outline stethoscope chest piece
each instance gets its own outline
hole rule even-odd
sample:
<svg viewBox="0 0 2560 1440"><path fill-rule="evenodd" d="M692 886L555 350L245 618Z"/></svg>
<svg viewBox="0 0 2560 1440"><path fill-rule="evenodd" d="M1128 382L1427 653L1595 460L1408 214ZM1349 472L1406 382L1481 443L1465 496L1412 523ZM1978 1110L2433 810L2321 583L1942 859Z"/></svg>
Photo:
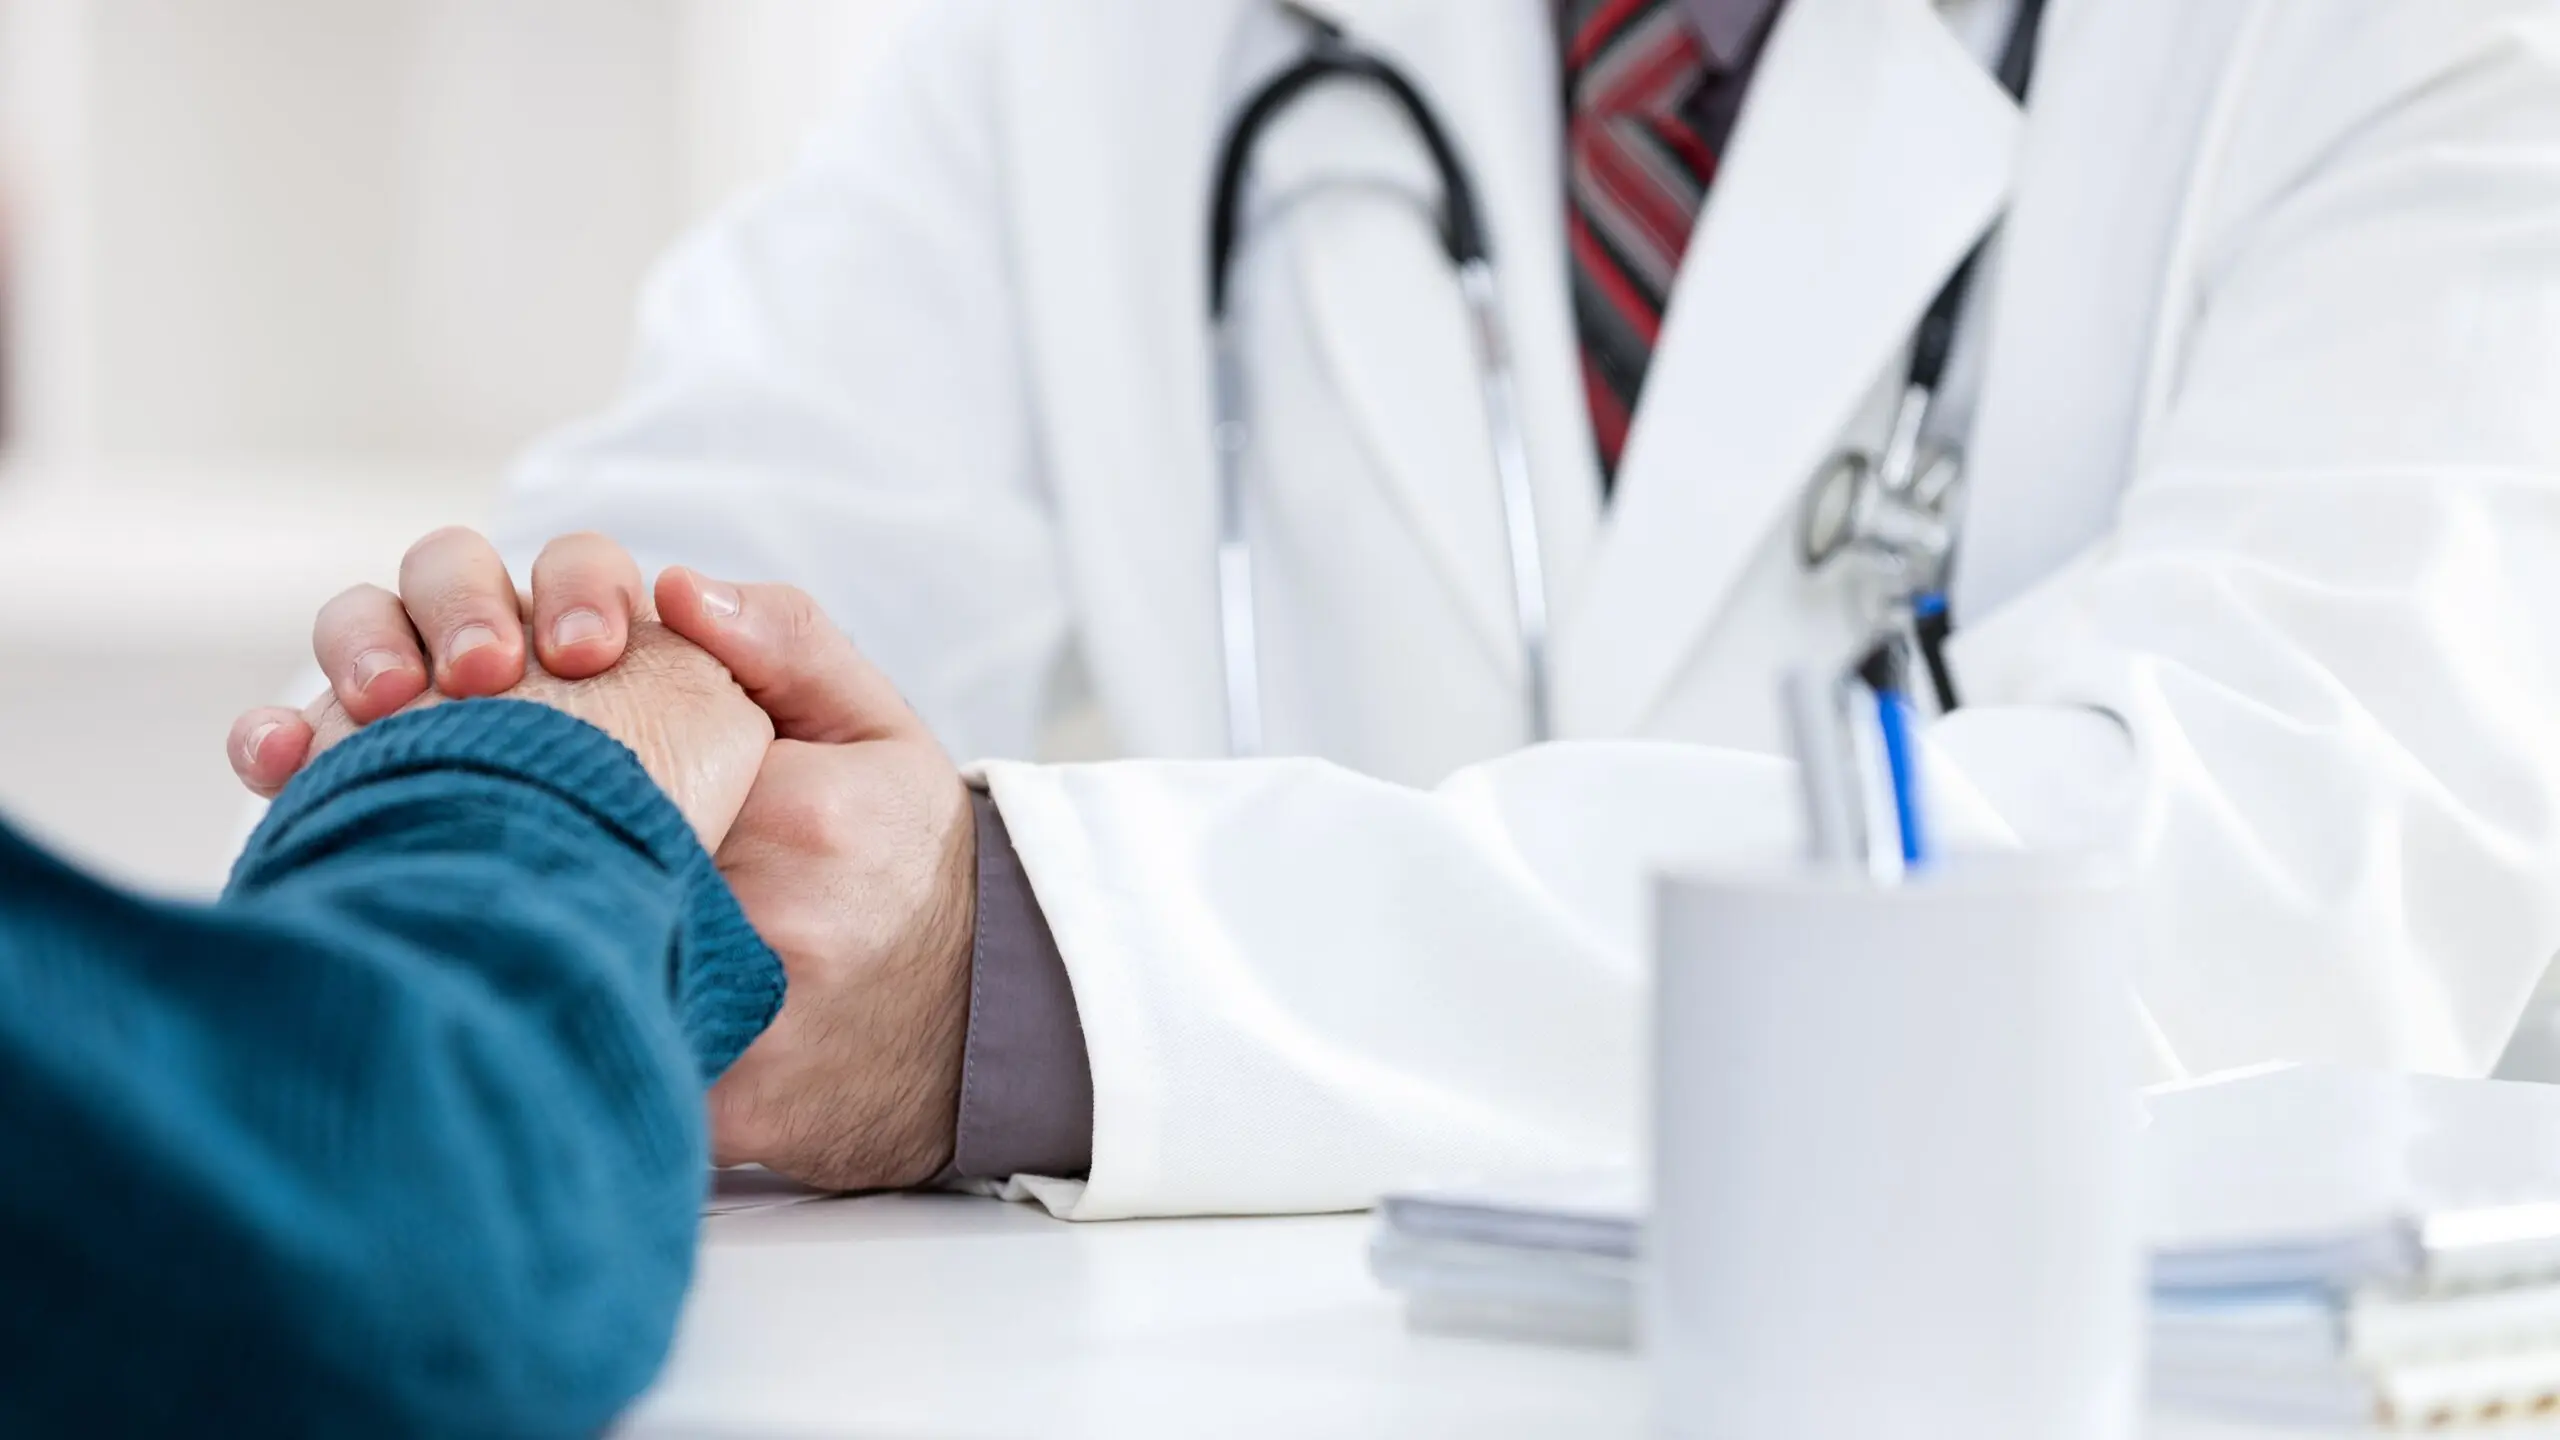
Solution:
<svg viewBox="0 0 2560 1440"><path fill-rule="evenodd" d="M1846 557L1865 559L1894 572L1916 588L1934 588L1945 572L1960 521L1962 478L1960 455L1951 450L1932 456L1911 485L1892 487L1872 454L1853 451L1836 455L1806 488L1800 508L1798 535L1800 557L1808 570L1821 572Z"/></svg>
<svg viewBox="0 0 2560 1440"><path fill-rule="evenodd" d="M1806 570L1820 573L1846 557L1866 561L1897 579L1907 592L1934 591L1942 586L1960 526L1964 486L1963 455L1955 445L1920 440L1917 429L1930 404L1930 393L1916 386L1906 397L1892 438L1881 452L1852 448L1837 452L1807 485L1799 508L1798 553Z"/></svg>
<svg viewBox="0 0 2560 1440"><path fill-rule="evenodd" d="M1963 455L1954 444L1922 439L1934 395L1931 385L1918 378L1905 389L1890 436L1880 451L1849 447L1835 454L1807 485L1799 508L1798 553L1807 574L1821 574L1845 563L1863 571L1882 601L1875 619L1879 632L1906 630L1926 664L1941 712L1954 710L1959 702L1945 647L1953 626L1945 592L1966 496Z"/></svg>

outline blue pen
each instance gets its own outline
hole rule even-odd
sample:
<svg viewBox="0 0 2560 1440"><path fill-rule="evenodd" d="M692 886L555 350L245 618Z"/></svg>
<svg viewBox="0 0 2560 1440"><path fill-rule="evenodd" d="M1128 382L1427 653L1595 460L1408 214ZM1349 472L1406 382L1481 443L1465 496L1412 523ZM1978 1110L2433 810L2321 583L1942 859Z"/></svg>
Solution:
<svg viewBox="0 0 2560 1440"><path fill-rule="evenodd" d="M1858 857L1870 880L1879 885L1900 884L1908 868L1904 856L1890 762L1875 694L1855 672L1844 675L1836 687L1843 707L1842 726L1848 741L1858 816Z"/></svg>
<svg viewBox="0 0 2560 1440"><path fill-rule="evenodd" d="M1901 645L1892 639L1880 641L1856 669L1859 677L1872 694L1904 860L1911 867L1924 866L1932 856L1921 792L1916 739L1916 722L1907 687L1908 663Z"/></svg>

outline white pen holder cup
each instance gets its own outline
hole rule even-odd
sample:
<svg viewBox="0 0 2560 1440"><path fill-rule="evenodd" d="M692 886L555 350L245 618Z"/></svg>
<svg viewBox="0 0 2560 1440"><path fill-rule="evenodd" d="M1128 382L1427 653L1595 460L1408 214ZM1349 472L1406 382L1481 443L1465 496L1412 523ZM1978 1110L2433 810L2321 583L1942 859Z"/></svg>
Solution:
<svg viewBox="0 0 2560 1440"><path fill-rule="evenodd" d="M1647 1236L1647 1339L1661 1433L1726 1440L2124 1440L2136 1431L2145 1310L2135 1184L2130 929L2120 887L2097 868L2019 860L1960 865L1894 888L1814 872L1663 879L1658 885L1652 1229Z"/></svg>

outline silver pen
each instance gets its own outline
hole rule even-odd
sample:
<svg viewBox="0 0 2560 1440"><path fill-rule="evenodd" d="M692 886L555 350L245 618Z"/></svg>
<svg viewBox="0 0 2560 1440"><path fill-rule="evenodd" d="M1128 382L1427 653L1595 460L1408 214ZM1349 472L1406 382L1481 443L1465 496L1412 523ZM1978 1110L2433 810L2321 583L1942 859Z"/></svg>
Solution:
<svg viewBox="0 0 2560 1440"><path fill-rule="evenodd" d="M1787 671L1781 685L1782 707L1797 761L1810 859L1819 866L1864 867L1869 862L1860 767L1844 719L1842 684L1811 669L1799 667Z"/></svg>

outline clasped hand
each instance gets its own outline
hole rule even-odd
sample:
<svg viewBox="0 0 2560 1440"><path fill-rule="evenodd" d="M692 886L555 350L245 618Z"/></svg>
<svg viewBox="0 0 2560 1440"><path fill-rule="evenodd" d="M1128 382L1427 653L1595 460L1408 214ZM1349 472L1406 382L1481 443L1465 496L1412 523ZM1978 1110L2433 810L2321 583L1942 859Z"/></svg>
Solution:
<svg viewBox="0 0 2560 1440"><path fill-rule="evenodd" d="M448 529L426 537L403 558L398 594L370 585L344 591L319 612L312 643L331 688L304 711L256 709L234 722L229 749L234 769L253 791L272 796L320 751L383 717L452 699L498 696L548 704L596 725L627 745L698 831L751 921L783 960L790 986L783 1013L710 1095L715 1157L722 1163L760 1163L806 1183L842 1190L910 1186L932 1179L952 1155L966 1025L976 891L973 810L957 771L913 711L804 593L790 587L728 584L672 568L648 591L631 556L600 535L565 536L545 548L522 595L493 546L474 532Z"/></svg>

